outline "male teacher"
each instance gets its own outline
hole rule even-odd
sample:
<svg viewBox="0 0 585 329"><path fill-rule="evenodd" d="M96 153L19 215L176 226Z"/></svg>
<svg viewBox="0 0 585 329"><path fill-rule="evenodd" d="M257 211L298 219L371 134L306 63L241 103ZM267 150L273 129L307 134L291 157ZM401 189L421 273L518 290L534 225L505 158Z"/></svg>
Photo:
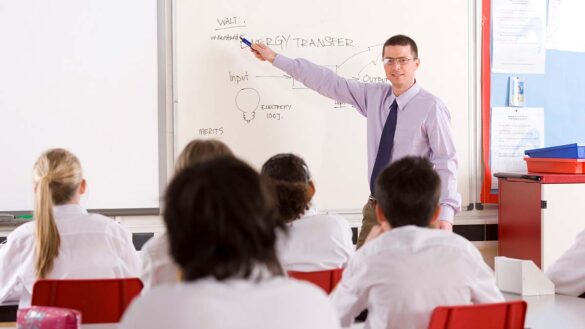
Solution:
<svg viewBox="0 0 585 329"><path fill-rule="evenodd" d="M354 106L367 120L368 173L371 193L363 210L363 221L357 244L357 249L363 244L372 226L376 224L374 187L376 178L381 171L392 162L409 155L426 157L432 162L441 179L441 186L439 228L452 231L453 218L460 209L460 196L457 190L457 160L450 122L450 114L441 100L424 89L416 82L415 73L420 64L417 45L410 37L403 35L395 35L388 39L383 45L383 59L385 74L391 84L363 83L341 77L329 69L312 63L304 59L291 59L276 53L264 44L253 43L251 47L257 58L271 63L311 89L327 97Z"/></svg>

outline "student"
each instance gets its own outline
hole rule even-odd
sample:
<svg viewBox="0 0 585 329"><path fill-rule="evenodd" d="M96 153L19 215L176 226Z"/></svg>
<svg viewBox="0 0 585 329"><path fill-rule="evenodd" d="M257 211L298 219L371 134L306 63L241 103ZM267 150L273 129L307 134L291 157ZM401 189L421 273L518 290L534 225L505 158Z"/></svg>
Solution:
<svg viewBox="0 0 585 329"><path fill-rule="evenodd" d="M353 257L345 270L341 281L331 295L331 299L341 319L342 326L349 326L356 315L366 307L369 311L366 328L427 328L431 312L436 306L497 302L505 301L503 296L496 286L493 273L483 260L478 250L467 240L451 232L429 228L437 219L439 209L440 179L429 160L417 157L405 157L384 170L377 179L376 188L377 204L375 209L379 225L374 227L368 237L368 241Z"/></svg>
<svg viewBox="0 0 585 329"><path fill-rule="evenodd" d="M106 278L138 277L140 269L140 260L132 243L131 234L120 225L111 219L98 214L89 214L80 204L80 198L86 189L86 184L79 161L74 155L63 149L51 149L42 154L34 165L33 174L35 198L34 211L34 221L21 225L7 237L7 242L0 250L0 301L20 300L19 307L30 306L33 283L39 279Z"/></svg>
<svg viewBox="0 0 585 329"><path fill-rule="evenodd" d="M382 48L383 66L386 77L391 84L367 83L345 79L326 67L320 66L304 59L291 59L276 53L266 45L255 43L250 47L257 58L271 63L277 68L285 72L311 89L334 100L352 105L362 115L367 118L367 133L368 175L370 187L370 194L363 208L362 228L358 239L357 248L361 247L370 229L376 222L374 208L375 198L374 183L379 173L392 162L409 155L426 157L432 162L441 178L440 212L438 225L441 229L452 230L453 217L460 211L461 198L457 190L457 156L451 128L449 111L440 99L426 90L416 81L415 74L420 64L418 48L414 40L404 35L395 35L386 40Z"/></svg>
<svg viewBox="0 0 585 329"><path fill-rule="evenodd" d="M171 259L169 251L167 232L152 238L144 244L141 254L142 262L142 270L141 279L144 285L144 292L154 286L165 283L171 283L178 282L178 268ZM219 156L228 155L233 155L231 151L225 144L218 140L209 139L211 140L192 140L183 150L176 161L175 170L177 172L190 165Z"/></svg>
<svg viewBox="0 0 585 329"><path fill-rule="evenodd" d="M555 291L559 294L573 296L581 296L585 295L585 270L582 265L585 259L585 230L578 234L575 241L571 247L558 259L545 270L545 273L555 285Z"/></svg>
<svg viewBox="0 0 585 329"><path fill-rule="evenodd" d="M155 287L134 301L122 319L120 328L173 328L177 329L196 328L214 329L219 328L339 328L338 320L331 305L322 291L310 284L286 278L277 259L275 248L278 230L284 227L275 217L269 192L258 174L246 164L232 157L219 157L187 168L179 172L169 185L165 199L164 219L167 226L171 255L181 270L183 282L172 285L162 285Z"/></svg>
<svg viewBox="0 0 585 329"><path fill-rule="evenodd" d="M338 215L326 214L318 214L311 201L316 189L304 159L292 154L279 154L272 157L262 166L261 174L269 178L275 187L280 219L288 224L288 235L283 235L279 245L279 258L286 271L315 271L344 268L352 255L354 249L351 228L345 219Z"/></svg>

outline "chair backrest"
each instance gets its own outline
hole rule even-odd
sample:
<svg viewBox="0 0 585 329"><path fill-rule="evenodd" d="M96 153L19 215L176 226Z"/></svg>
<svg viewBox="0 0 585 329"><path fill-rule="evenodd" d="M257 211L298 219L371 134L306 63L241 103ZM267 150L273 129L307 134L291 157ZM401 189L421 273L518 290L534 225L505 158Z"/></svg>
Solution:
<svg viewBox="0 0 585 329"><path fill-rule="evenodd" d="M457 306L440 306L435 308L432 313L428 329L462 329L466 328L483 329L523 329L524 325L527 306L526 302L521 300L507 302Z"/></svg>
<svg viewBox="0 0 585 329"><path fill-rule="evenodd" d="M107 279L39 280L33 285L32 300L31 305L61 307L79 310L82 314L82 323L114 323L119 322L122 315L132 299L138 295L142 289L143 285L139 278L119 278L117 279Z"/></svg>
<svg viewBox="0 0 585 329"><path fill-rule="evenodd" d="M334 270L329 270L310 272L288 271L288 275L296 279L310 282L322 288L325 292L329 294L335 287L340 280L342 276L343 269L332 269Z"/></svg>

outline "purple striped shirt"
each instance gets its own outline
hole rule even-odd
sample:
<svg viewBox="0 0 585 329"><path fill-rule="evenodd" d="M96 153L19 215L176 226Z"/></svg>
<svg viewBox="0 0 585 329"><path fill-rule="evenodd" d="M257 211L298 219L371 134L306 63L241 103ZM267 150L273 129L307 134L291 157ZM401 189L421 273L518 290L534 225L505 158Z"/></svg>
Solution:
<svg viewBox="0 0 585 329"><path fill-rule="evenodd" d="M409 89L398 97L394 95L390 84L381 84L365 83L340 77L331 70L302 59L291 59L278 53L272 65L282 70L311 89L329 98L354 106L367 120L368 177L371 177L384 124L389 113L390 106L396 98L398 106L397 125L392 153L391 162L409 155L426 157L432 162L441 179L440 215L438 219L453 222L454 215L460 211L461 198L457 190L457 159L450 121L450 114L442 101L422 88L417 82Z"/></svg>

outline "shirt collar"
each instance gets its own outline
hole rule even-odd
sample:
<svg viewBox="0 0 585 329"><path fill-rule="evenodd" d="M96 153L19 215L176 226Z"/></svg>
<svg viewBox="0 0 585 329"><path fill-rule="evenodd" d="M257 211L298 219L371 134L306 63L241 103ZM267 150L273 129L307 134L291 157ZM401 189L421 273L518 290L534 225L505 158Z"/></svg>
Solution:
<svg viewBox="0 0 585 329"><path fill-rule="evenodd" d="M319 214L318 213L317 209L311 204L310 204L308 209L306 209L304 213L299 217L289 222L288 225L290 227L294 226L295 222L300 219L312 216Z"/></svg>
<svg viewBox="0 0 585 329"><path fill-rule="evenodd" d="M65 204L63 205L58 205L53 207L53 212L56 218L57 217L64 217L72 215L81 214L87 214L87 210L85 208L78 204Z"/></svg>
<svg viewBox="0 0 585 329"><path fill-rule="evenodd" d="M393 93L391 94L390 103L393 103L395 99L396 101L398 106L398 110L403 110L406 106L414 97L421 90L421 86L415 81L415 83L405 92L399 96L397 98Z"/></svg>
<svg viewBox="0 0 585 329"><path fill-rule="evenodd" d="M280 275L273 274L265 264L255 264L252 268L248 278L246 279L243 278L243 272L238 274L234 274L230 277L222 280L221 284L231 284L243 281L255 282L257 283L263 281L272 279ZM194 283L197 282L221 282L213 276L206 276L208 277L201 278L194 281L189 281Z"/></svg>
<svg viewBox="0 0 585 329"><path fill-rule="evenodd" d="M309 205L309 208L305 211L301 217L310 216L316 215L318 213L316 208L312 205Z"/></svg>

